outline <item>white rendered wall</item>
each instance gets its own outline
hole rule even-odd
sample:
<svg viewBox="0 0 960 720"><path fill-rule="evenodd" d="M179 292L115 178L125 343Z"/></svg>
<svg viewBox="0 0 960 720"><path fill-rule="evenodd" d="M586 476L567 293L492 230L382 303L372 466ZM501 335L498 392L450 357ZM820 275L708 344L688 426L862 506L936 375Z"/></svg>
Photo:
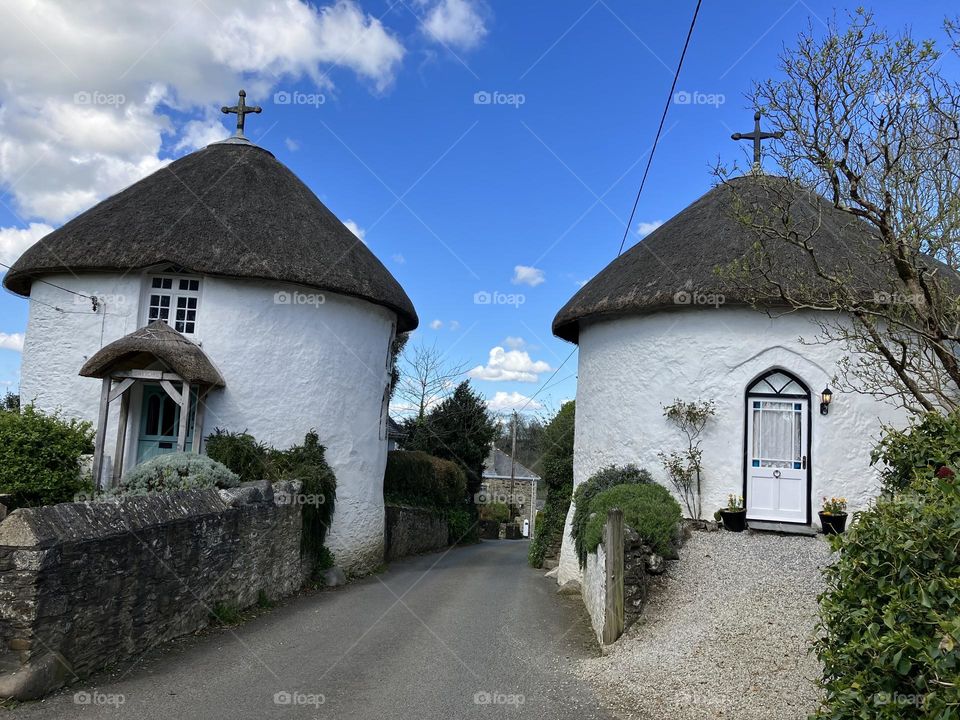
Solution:
<svg viewBox="0 0 960 720"><path fill-rule="evenodd" d="M382 484L387 452L383 414L383 397L389 378L388 358L396 314L368 302L331 293L322 293L322 303L314 290L265 282L205 277L202 282L196 339L224 377L227 387L211 392L207 399L204 435L218 427L233 431L246 431L261 441L281 449L302 442L307 431L316 429L338 481L336 511L327 542L337 561L346 571L365 571L383 562L383 518ZM32 285L32 298L79 314L58 311L31 301L21 374L21 395L45 411L60 408L66 415L96 421L101 381L76 375L83 363L101 347L141 326L142 276L83 275L78 278L62 275L44 278L70 289L108 297L107 314L93 314L88 305L73 305L73 296L39 282ZM139 404L134 396L127 463L134 453ZM117 408L112 406L111 426L107 430L105 453L113 459ZM276 302L276 293L285 291L295 302ZM124 296L126 303L109 303L109 296Z"/></svg>
<svg viewBox="0 0 960 720"><path fill-rule="evenodd" d="M684 437L663 416L663 407L676 400L713 400L718 411L703 434L703 517L711 519L714 511L725 505L729 494L743 495L745 392L751 381L769 369L782 367L800 378L811 391L811 500L813 525L822 496L846 496L853 511L863 508L879 489L877 471L870 466L870 452L880 437L881 424L906 425L906 413L873 397L836 391L827 416L819 415L819 393L838 372L838 362L845 354L842 344L801 344L799 337L812 340L818 333L811 313L795 313L774 318L747 308L720 307L691 309L596 322L581 328L575 430L574 487L606 465L633 463L649 470L657 481L669 486L657 452L684 449ZM572 506L567 518L558 582L581 576L569 535Z"/></svg>

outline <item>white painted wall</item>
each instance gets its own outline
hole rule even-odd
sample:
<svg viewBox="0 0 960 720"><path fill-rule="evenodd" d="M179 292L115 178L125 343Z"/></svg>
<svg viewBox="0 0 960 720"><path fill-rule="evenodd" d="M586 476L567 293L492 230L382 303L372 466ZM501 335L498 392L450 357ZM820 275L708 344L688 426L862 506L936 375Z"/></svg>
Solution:
<svg viewBox="0 0 960 720"><path fill-rule="evenodd" d="M805 382L811 392L812 523L816 525L821 496L847 496L851 511L863 508L879 489L879 480L869 458L883 423L906 425L905 412L871 397L835 391L828 416L819 415L819 393L836 373L845 348L839 344L808 345L798 338L813 339L817 333L813 313L795 313L774 318L747 308L722 307L689 309L596 322L581 328L575 432L574 482L576 486L605 465L633 463L648 469L659 482L669 485L657 452L684 449L683 435L662 416L663 408L675 400L714 400L718 414L706 428L702 445L704 470L703 516L709 519L715 510L725 505L728 493L743 494L745 390L755 377L774 367L785 368ZM571 509L565 531L559 578L561 583L581 575L569 536Z"/></svg>
<svg viewBox="0 0 960 720"><path fill-rule="evenodd" d="M275 294L281 291L317 294L313 290L275 283L207 277L202 282L196 339L224 377L227 386L208 395L205 434L217 427L248 433L279 449L302 442L309 429L316 429L338 480L336 511L328 543L338 563L348 571L367 571L383 561L383 515L382 482L387 453L383 398L389 379L389 350L396 319L394 313L373 303L325 292L322 303L276 303ZM21 374L21 395L46 411L58 408L66 415L96 421L101 381L76 375L85 361L101 347L142 325L142 276L58 275L43 278L69 289L108 297L106 312L93 313L88 303L74 305L74 296L42 283L34 283L27 328ZM106 455L113 456L116 407L107 432ZM135 443L128 442L128 458L135 452ZM132 417L140 418L135 402ZM59 305L63 313L46 306Z"/></svg>

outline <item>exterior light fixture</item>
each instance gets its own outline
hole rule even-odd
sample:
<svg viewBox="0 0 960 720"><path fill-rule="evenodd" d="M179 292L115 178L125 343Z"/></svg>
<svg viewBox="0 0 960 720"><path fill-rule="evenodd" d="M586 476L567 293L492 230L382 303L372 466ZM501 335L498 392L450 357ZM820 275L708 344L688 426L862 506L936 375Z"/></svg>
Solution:
<svg viewBox="0 0 960 720"><path fill-rule="evenodd" d="M821 394L820 414L827 415L829 411L829 406L831 403L833 394L831 389L827 385L824 389Z"/></svg>

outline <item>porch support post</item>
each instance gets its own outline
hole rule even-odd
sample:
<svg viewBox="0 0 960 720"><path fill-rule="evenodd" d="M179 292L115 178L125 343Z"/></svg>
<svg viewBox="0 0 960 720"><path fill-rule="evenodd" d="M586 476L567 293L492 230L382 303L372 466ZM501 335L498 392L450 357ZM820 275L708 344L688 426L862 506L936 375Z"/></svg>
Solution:
<svg viewBox="0 0 960 720"><path fill-rule="evenodd" d="M185 448L189 425L189 415L191 392L191 388L190 383L184 381L181 390L179 429L177 445L178 452L184 452Z"/></svg>
<svg viewBox="0 0 960 720"><path fill-rule="evenodd" d="M118 429L111 487L117 487L122 476L125 446L125 440L128 418L130 393L126 391L130 387L129 384L121 396L121 400L119 412Z"/></svg>
<svg viewBox="0 0 960 720"><path fill-rule="evenodd" d="M103 463L103 455L105 444L105 431L107 426L109 407L109 399L112 379L109 375L102 379L102 384L98 415L92 472L95 489L99 489Z"/></svg>
<svg viewBox="0 0 960 720"><path fill-rule="evenodd" d="M193 433L194 440L192 449L194 453L201 454L202 450L201 446L203 438L202 434L205 406L205 400L208 390L206 387L198 389L197 407L196 408Z"/></svg>

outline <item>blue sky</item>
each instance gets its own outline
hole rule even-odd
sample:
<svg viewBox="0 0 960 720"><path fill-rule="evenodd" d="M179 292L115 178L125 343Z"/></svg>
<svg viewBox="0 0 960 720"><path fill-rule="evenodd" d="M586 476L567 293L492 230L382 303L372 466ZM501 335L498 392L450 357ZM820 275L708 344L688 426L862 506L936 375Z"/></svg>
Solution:
<svg viewBox="0 0 960 720"><path fill-rule="evenodd" d="M6 85L0 92L0 201L0 261L8 262L31 232L40 233L173 158L228 132L231 122L216 112L221 104L233 104L240 82L265 112L248 120L248 135L288 165L342 220L350 220L411 296L422 321L414 342L436 343L450 358L475 368L475 385L502 410L535 393L573 348L550 335L551 318L575 291L615 257L695 3L691 2L427 0L306 3L289 0L278 17L264 18L261 3L212 3L213 11L194 17L187 10L159 19L153 3L136 12L122 2L112 9L56 11L48 2L13 1L0 14L22 29L0 59ZM711 187L714 162L744 161L747 145L729 140L730 133L752 129L752 113L743 96L753 81L776 74L776 56L810 20L815 26L850 7L834 3L746 0L735 5L705 1L677 89L701 101L672 105L628 244L641 240L638 228L667 219ZM0 293L0 383L16 388L20 361L16 336L25 330L27 301ZM939 37L942 19L956 9L952 2L924 2L922 11L899 2L872 3L881 24ZM576 355L537 398L547 411L575 394ZM522 295L522 304L477 304L477 292ZM357 42L339 42L352 31Z"/></svg>

